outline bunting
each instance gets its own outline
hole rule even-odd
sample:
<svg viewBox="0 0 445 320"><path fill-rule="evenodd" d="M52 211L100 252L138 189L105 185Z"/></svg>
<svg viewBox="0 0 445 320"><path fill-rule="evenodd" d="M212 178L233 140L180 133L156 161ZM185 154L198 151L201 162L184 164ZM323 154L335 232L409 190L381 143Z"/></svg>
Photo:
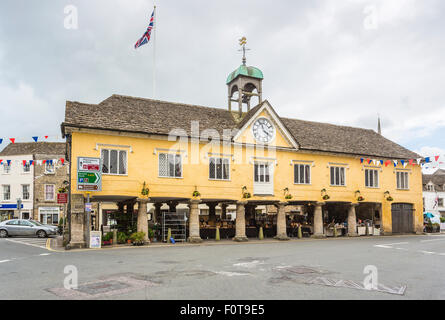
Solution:
<svg viewBox="0 0 445 320"><path fill-rule="evenodd" d="M445 159L445 155L437 155L435 156L425 157L423 161L422 158L402 160L384 160L364 158L360 158L360 163L362 164L364 163L368 165L372 163L375 166L383 166L388 167L388 165L393 164L396 168L399 164L405 168L409 165L412 166L421 166L422 168L429 164L436 164L432 168L436 168L441 166L439 165L445 164L445 162L440 161L440 159ZM426 168L431 168L429 166Z"/></svg>
<svg viewBox="0 0 445 320"><path fill-rule="evenodd" d="M63 157L58 159L54 159L38 160L16 160L4 159L0 159L0 165L5 165L10 166L13 164L17 164L22 166L26 166L29 164L30 166L35 165L43 165L47 163L50 165L59 165L64 166L66 161Z"/></svg>
<svg viewBox="0 0 445 320"><path fill-rule="evenodd" d="M5 139L5 141L9 140L12 144L14 144L20 141L21 142L30 142L29 137L10 137L8 138L0 138L0 145L2 144ZM33 136L31 137L32 141L36 142L48 140L51 136L52 137L55 139L59 139L60 137L61 136L52 135L54 136L47 135L43 135L45 136Z"/></svg>

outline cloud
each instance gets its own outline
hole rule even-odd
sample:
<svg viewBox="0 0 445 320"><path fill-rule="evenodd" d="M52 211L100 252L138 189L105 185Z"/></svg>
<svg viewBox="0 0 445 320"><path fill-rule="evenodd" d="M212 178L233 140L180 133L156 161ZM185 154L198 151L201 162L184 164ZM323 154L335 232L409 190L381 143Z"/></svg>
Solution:
<svg viewBox="0 0 445 320"><path fill-rule="evenodd" d="M377 113L381 116L384 136L415 149L430 145L445 149L445 141L434 139L438 129L445 126L444 90L445 72L443 57L445 50L445 23L441 14L445 9L445 2L438 0L416 1L412 0L286 1L191 1L162 1L158 5L157 44L157 98L169 101L215 106L225 108L227 103L225 79L242 61L237 41L242 35L248 38L248 64L258 66L264 73L263 93L281 116L377 129ZM49 0L34 2L19 0L4 0L0 5L0 92L9 98L1 106L0 135L27 136L30 130L59 132L66 100L97 103L114 93L152 98L153 42L135 51L132 46L145 30L153 5L143 0L126 1L122 0L71 1L79 10L79 30L66 30L63 26L65 4ZM377 9L378 27L368 31L363 25L367 15L365 8L370 5ZM14 121L27 121L24 127L2 118L6 116ZM20 110L24 111L23 115L14 114Z"/></svg>

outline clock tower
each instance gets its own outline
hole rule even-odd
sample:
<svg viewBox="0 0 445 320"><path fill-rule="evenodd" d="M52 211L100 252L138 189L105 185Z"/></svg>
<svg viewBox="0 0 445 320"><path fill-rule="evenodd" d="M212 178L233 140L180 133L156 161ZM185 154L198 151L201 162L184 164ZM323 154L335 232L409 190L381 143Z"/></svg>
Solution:
<svg viewBox="0 0 445 320"><path fill-rule="evenodd" d="M228 87L228 105L229 111L232 111L232 102L238 102L238 110L239 118L242 118L243 112L243 106L246 106L246 112L250 111L252 97L258 97L258 104L262 102L262 87L263 73L257 68L246 65L246 49L247 51L246 44L247 42L245 37L239 40L242 47L243 57L242 64L236 70L229 74L226 83Z"/></svg>

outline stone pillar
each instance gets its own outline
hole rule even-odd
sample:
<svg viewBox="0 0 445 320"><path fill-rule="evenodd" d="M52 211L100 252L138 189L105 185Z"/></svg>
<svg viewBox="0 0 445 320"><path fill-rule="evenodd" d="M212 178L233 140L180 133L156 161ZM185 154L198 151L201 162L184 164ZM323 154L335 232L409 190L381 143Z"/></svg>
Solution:
<svg viewBox="0 0 445 320"><path fill-rule="evenodd" d="M68 245L67 244L67 249L76 248L82 248L86 247L85 217L85 202L84 198L82 194L72 194L70 201L71 211L69 224L70 226L70 241Z"/></svg>
<svg viewBox="0 0 445 320"><path fill-rule="evenodd" d="M138 208L137 227L137 231L140 232L144 232L145 234L144 240L147 242L149 241L148 234L148 222L147 207L148 199L138 199Z"/></svg>
<svg viewBox="0 0 445 320"><path fill-rule="evenodd" d="M314 217L314 232L313 237L316 238L323 238L325 237L324 230L322 212L322 206L326 203L322 202L318 202L315 204Z"/></svg>
<svg viewBox="0 0 445 320"><path fill-rule="evenodd" d="M285 209L286 209L287 202L280 202L274 206L278 207L277 208L277 234L275 238L275 239L282 240L289 240L289 237L287 236L286 215Z"/></svg>
<svg viewBox="0 0 445 320"><path fill-rule="evenodd" d="M198 206L201 201L199 200L191 200L190 203L189 225L189 236L188 241L194 243L198 243L202 242L202 240L200 236L199 215L199 210Z"/></svg>
<svg viewBox="0 0 445 320"><path fill-rule="evenodd" d="M227 217L227 207L228 205L223 203L222 205L221 203L221 220L225 220Z"/></svg>
<svg viewBox="0 0 445 320"><path fill-rule="evenodd" d="M244 241L248 241L246 234L245 212L245 206L247 203L247 201L239 201L238 203L237 201L236 216L236 234L233 240L236 241L240 242Z"/></svg>
<svg viewBox="0 0 445 320"><path fill-rule="evenodd" d="M348 236L351 237L357 237L358 235L357 231L356 218L356 207L359 205L356 203L352 203L349 208L348 213Z"/></svg>

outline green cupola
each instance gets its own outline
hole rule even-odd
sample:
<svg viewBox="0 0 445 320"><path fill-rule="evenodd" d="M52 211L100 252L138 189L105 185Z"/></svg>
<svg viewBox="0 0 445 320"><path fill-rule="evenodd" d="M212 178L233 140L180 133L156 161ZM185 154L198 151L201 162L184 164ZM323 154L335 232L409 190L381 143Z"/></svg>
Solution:
<svg viewBox="0 0 445 320"><path fill-rule="evenodd" d="M241 65L229 75L226 81L226 85L228 86L228 105L229 111L232 111L232 101L238 104L239 119L243 118L243 105L247 106L247 112L250 111L252 102L254 107L262 102L262 86L263 74L261 70L255 67L249 66L246 65L246 50L250 50L246 48L247 39L244 37L239 40L240 47L242 46L243 57ZM253 101L252 98L254 98L258 101Z"/></svg>

